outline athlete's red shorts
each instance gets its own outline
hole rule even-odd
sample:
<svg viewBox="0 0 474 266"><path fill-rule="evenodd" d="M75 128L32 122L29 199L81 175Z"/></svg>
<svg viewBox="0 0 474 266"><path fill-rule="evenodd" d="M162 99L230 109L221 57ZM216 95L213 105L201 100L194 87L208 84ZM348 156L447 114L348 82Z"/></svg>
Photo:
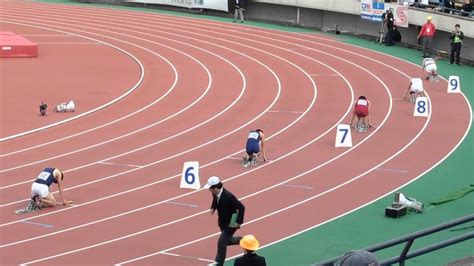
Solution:
<svg viewBox="0 0 474 266"><path fill-rule="evenodd" d="M362 107L356 106L355 111L354 109L354 114L358 116L359 117L364 117L368 116L368 109L364 107Z"/></svg>

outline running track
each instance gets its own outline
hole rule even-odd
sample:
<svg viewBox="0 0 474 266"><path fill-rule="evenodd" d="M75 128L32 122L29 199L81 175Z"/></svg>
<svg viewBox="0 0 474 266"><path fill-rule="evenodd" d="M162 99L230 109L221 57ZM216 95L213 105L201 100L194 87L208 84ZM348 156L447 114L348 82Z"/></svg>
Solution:
<svg viewBox="0 0 474 266"><path fill-rule="evenodd" d="M63 71L65 75L53 75L57 81L41 89L53 102L68 96L80 98L78 113L65 115L51 114L47 119L37 118L26 112L11 120L2 117L1 150L0 188L1 192L1 264L122 264L187 265L206 264L214 258L218 231L215 216L209 215L210 195L206 190L194 191L179 189L179 177L183 162L197 159L201 165L201 183L212 175L219 175L229 189L247 205L245 223L239 234L255 233L264 246L335 218L369 203L412 181L439 163L457 147L470 127L471 109L463 94L446 95L446 81L426 85L433 108L428 118L413 118L413 104L401 100L410 77L420 75L419 67L386 55L341 43L325 36L281 32L227 23L163 15L98 8L22 2L0 2L1 30L26 35L40 44L40 58L31 60L3 60L1 69L22 69L21 63L36 73L30 77L39 84L47 84L52 71ZM65 196L77 203L74 207L61 207L21 216L12 213L25 205L32 180L44 166L58 167L66 171ZM353 133L353 148L334 148L335 126L340 123L349 123L353 100L362 93L372 101L372 120L378 127L365 134ZM247 132L255 128L263 128L269 137L267 151L270 161L251 168L242 168L239 160ZM73 83L85 75L89 77L89 86L72 86L61 97L57 96L59 84ZM6 78L1 88L20 87L9 95L17 101L26 90L12 78ZM240 247L229 247L228 257L239 255ZM50 68L33 66L37 59ZM11 111L13 101L1 102ZM448 133L444 126L448 119L451 125ZM47 62L48 56L61 66Z"/></svg>

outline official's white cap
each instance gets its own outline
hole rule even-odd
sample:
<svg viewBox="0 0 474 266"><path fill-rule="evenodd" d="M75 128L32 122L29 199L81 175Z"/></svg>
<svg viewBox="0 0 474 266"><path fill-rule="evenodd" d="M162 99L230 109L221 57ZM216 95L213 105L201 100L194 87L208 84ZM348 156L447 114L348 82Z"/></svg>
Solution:
<svg viewBox="0 0 474 266"><path fill-rule="evenodd" d="M219 178L220 177L214 176L213 176L209 178L207 182L204 186L204 188L208 189L209 188L212 186L219 184L221 182Z"/></svg>

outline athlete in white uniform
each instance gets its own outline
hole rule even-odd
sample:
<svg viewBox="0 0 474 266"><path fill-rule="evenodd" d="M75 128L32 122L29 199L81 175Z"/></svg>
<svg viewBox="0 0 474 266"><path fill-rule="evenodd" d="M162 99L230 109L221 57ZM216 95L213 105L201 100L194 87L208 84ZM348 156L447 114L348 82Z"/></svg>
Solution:
<svg viewBox="0 0 474 266"><path fill-rule="evenodd" d="M56 168L44 168L32 185L31 190L32 201L37 208L41 203L46 206L53 207L60 204L56 200L52 194L49 190L49 187L55 182L58 186L59 194L61 198L63 205L68 205L72 203L72 202L66 200L63 195L63 180L64 176L63 172Z"/></svg>
<svg viewBox="0 0 474 266"><path fill-rule="evenodd" d="M422 79L420 78L412 78L408 87L404 98L408 100L411 98L407 97L410 95L415 98L420 96L424 96L423 83Z"/></svg>
<svg viewBox="0 0 474 266"><path fill-rule="evenodd" d="M436 61L437 58L424 58L422 62L422 66L423 70L421 70L425 73L422 73L423 76L426 75L425 79L428 80L433 81L431 80L437 81L438 79L438 75Z"/></svg>

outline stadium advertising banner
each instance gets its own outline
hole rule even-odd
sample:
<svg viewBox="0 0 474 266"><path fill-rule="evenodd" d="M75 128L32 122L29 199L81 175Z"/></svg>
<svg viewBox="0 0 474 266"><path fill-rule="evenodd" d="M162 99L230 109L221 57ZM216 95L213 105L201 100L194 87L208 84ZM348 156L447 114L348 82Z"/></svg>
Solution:
<svg viewBox="0 0 474 266"><path fill-rule="evenodd" d="M373 21L382 22L382 16L385 11L385 5L383 1L379 2L380 1L370 0L361 0L361 18L364 19Z"/></svg>
<svg viewBox="0 0 474 266"><path fill-rule="evenodd" d="M392 12L394 16L395 24L396 26L401 27L405 27L407 28L409 23L408 22L408 6L404 5L388 4L386 4L387 7L392 9Z"/></svg>
<svg viewBox="0 0 474 266"><path fill-rule="evenodd" d="M228 12L228 0L125 0L128 2L142 3L149 4L153 4L168 5L187 8L194 8L201 9L199 8L208 9L219 10L223 11Z"/></svg>

